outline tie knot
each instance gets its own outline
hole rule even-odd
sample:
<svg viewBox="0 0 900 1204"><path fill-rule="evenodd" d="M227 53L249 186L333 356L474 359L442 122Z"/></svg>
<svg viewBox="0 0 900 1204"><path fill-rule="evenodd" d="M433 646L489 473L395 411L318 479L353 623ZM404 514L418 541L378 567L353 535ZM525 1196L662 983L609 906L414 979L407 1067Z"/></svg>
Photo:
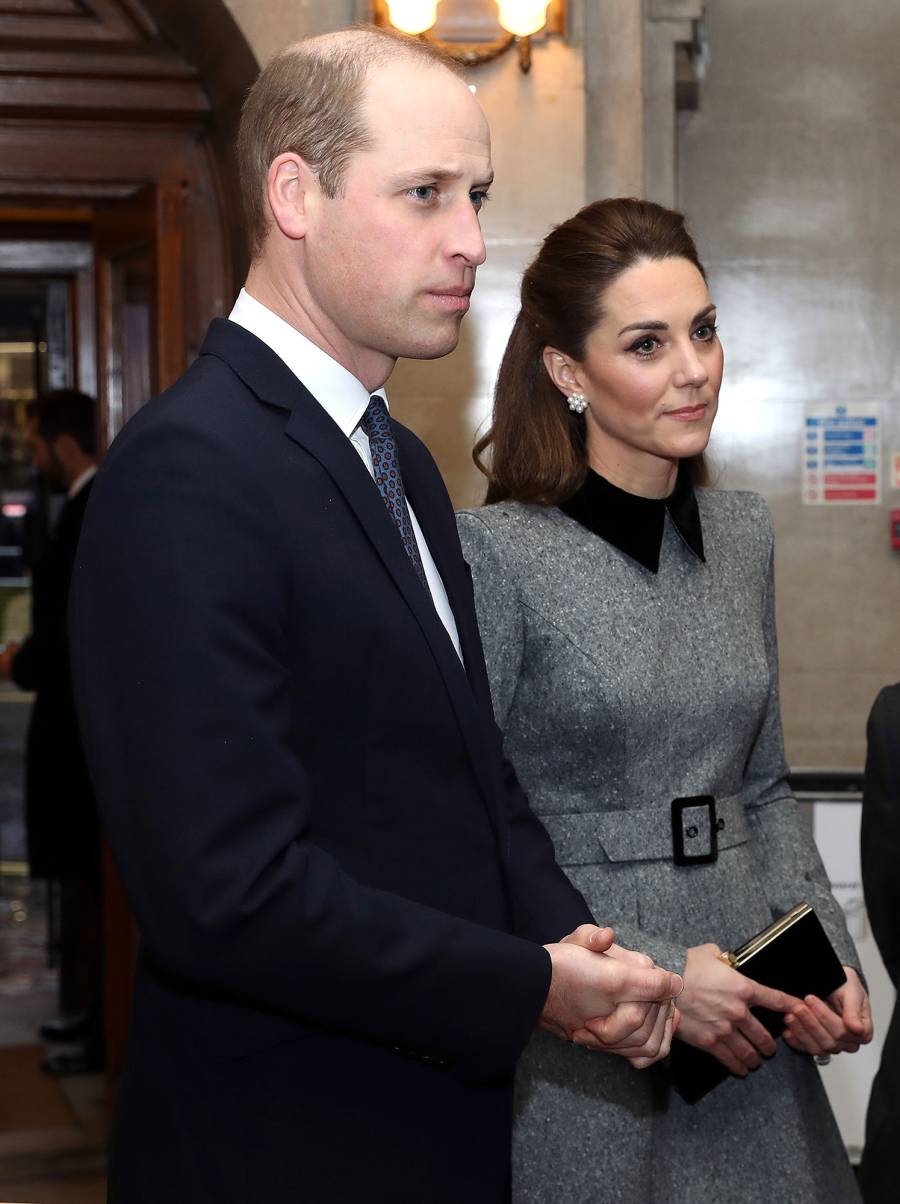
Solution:
<svg viewBox="0 0 900 1204"><path fill-rule="evenodd" d="M365 433L369 438L391 436L389 417L384 398L377 394L371 396L366 410L361 420L360 425Z"/></svg>

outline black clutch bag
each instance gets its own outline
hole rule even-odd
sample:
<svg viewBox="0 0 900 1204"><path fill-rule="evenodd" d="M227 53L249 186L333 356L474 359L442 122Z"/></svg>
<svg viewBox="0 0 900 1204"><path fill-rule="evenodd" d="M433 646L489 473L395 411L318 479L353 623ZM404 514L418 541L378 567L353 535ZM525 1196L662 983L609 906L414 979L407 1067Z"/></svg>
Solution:
<svg viewBox="0 0 900 1204"><path fill-rule="evenodd" d="M809 904L802 902L733 952L721 955L729 964L762 985L785 992L799 998L812 994L824 999L846 981L846 974L817 916ZM675 1088L688 1103L695 1103L731 1074L713 1055L677 1040L672 1043L669 1066ZM783 1014L756 1006L751 1012L775 1038L780 1037L783 1027Z"/></svg>

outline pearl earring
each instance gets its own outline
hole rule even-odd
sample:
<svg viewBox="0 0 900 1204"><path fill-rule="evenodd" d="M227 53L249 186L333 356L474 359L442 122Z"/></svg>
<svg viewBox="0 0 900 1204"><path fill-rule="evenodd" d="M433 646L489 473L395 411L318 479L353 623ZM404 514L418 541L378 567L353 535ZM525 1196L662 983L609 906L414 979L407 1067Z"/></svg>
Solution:
<svg viewBox="0 0 900 1204"><path fill-rule="evenodd" d="M584 413L587 408L588 404L587 400L584 394L576 392L568 396L567 401L569 409L573 412L580 415Z"/></svg>

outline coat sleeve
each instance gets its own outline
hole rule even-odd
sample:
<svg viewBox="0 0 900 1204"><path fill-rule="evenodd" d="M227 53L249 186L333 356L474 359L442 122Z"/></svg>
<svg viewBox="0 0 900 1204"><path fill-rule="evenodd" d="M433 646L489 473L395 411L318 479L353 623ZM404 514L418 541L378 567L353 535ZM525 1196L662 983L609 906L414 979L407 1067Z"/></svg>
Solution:
<svg viewBox="0 0 900 1204"><path fill-rule="evenodd" d="M867 754L864 783L861 840L862 874L866 906L881 956L895 986L900 985L900 818L900 683L881 691L872 709L867 726Z"/></svg>
<svg viewBox="0 0 900 1204"><path fill-rule="evenodd" d="M744 771L743 793L758 877L762 882L774 918L784 913L800 901L812 904L842 963L860 971L860 963L842 911L834 897L810 829L804 821L789 786L780 712L774 588L774 543L768 507L758 498L759 513L755 523L765 538L763 628L769 688L761 723Z"/></svg>
<svg viewBox="0 0 900 1204"><path fill-rule="evenodd" d="M303 1024L441 1058L472 1082L508 1075L537 1021L549 987L550 958L532 942L472 923L356 881L309 837L313 808L329 804L316 793L291 735L293 669L287 632L303 601L292 596L280 523L263 481L223 436L182 419L142 422L142 413L111 450L91 497L74 575L70 614L75 682L85 746L106 831L138 922L147 960L190 989L285 1016Z"/></svg>
<svg viewBox="0 0 900 1204"><path fill-rule="evenodd" d="M508 840L507 864L518 931L543 944L557 941L580 925L595 922L586 902L556 862L552 841L540 820L531 809L513 766L502 754L502 732L515 692L522 662L524 634L521 609L513 573L502 561L496 544L483 520L471 513L462 512L456 517L464 556L471 569L476 608L496 721L498 725L496 737L502 759Z"/></svg>

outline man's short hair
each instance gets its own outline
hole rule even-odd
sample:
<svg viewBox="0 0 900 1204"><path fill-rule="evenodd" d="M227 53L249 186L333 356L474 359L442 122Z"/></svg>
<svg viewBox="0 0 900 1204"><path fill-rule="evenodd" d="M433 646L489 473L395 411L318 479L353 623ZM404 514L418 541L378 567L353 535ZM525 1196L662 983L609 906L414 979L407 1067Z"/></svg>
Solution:
<svg viewBox="0 0 900 1204"><path fill-rule="evenodd" d="M66 434L73 438L85 455L97 456L97 429L95 400L88 395L73 389L59 389L42 394L28 406L28 416L35 421L38 435L50 444L61 435Z"/></svg>
<svg viewBox="0 0 900 1204"><path fill-rule="evenodd" d="M324 35L293 44L274 57L262 71L244 101L237 143L243 201L252 257L257 257L270 224L265 188L269 166L277 156L289 152L299 155L316 174L325 196L339 196L350 157L372 144L360 106L367 71L376 64L405 56L458 71L453 61L429 43L386 29L370 26Z"/></svg>

